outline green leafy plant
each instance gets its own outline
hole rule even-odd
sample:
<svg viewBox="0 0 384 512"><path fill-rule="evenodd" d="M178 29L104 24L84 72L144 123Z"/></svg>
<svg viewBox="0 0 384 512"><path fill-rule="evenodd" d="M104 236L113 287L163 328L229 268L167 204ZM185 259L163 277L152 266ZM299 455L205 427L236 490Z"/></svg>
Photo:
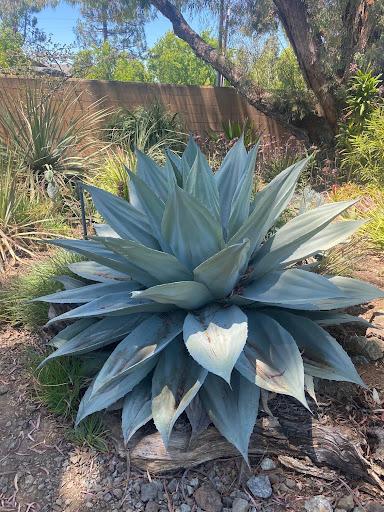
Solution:
<svg viewBox="0 0 384 512"><path fill-rule="evenodd" d="M259 138L259 135L251 121L247 118L243 123L239 121L231 121L231 120L222 123L223 132L227 140L230 141L234 139L237 139L243 136L246 147L256 144Z"/></svg>
<svg viewBox="0 0 384 512"><path fill-rule="evenodd" d="M48 305L40 302L30 302L35 298L43 294L52 293L62 289L62 284L54 279L64 275L74 276L68 268L68 264L80 261L82 257L63 251L56 251L40 261L32 261L30 265L26 264L26 270L23 274L9 279L0 290L0 322L5 322L15 326L21 326L32 330L36 330L42 327L47 321Z"/></svg>
<svg viewBox="0 0 384 512"><path fill-rule="evenodd" d="M185 142L186 136L179 115L167 112L163 105L159 102L155 102L147 107L139 107L132 111L126 110L122 110L112 119L107 128L107 140L132 152L138 149L146 153L152 158L159 160L163 159L163 150L168 147L173 150L180 151L185 147Z"/></svg>
<svg viewBox="0 0 384 512"><path fill-rule="evenodd" d="M88 257L89 261L70 264L71 271L88 280L88 284L38 298L43 302L73 305L73 309L49 321L73 321L50 342L58 349L46 359L45 363L60 356L76 355L102 349L111 353L82 398L77 417L77 422L122 400L122 424L125 440L152 418L167 446L175 421L185 411L196 436L206 416L246 459L249 439L257 418L260 389L290 395L307 407L305 387L314 377L363 383L350 358L323 326L359 320L339 310L384 296L382 291L371 285L351 278L320 275L300 268L300 262L345 240L361 226L362 221L332 222L336 217L353 205L354 201L326 204L293 218L266 240L267 235L291 200L298 180L309 159L304 159L285 170L252 198L251 194L257 147L247 152L241 139L233 146L216 174L211 171L204 156L191 137L182 157L168 151L165 166L159 167L145 155L138 153L137 174L130 173L130 203L92 186L86 186L97 209L108 224L96 227L97 237L93 240L56 240L53 244Z"/></svg>
<svg viewBox="0 0 384 512"><path fill-rule="evenodd" d="M0 152L0 270L9 263L13 263L20 260L22 256L32 256L38 240L44 236L54 236L66 234L62 223L53 220L53 212L49 209L44 207L44 203L38 204L30 201L25 186L21 182L21 176L18 160L11 151Z"/></svg>
<svg viewBox="0 0 384 512"><path fill-rule="evenodd" d="M100 150L100 145L97 141L101 121L108 115L112 114L110 110L101 108L100 101L93 104L85 112L76 110L80 97L70 88L58 91L46 90L41 87L28 87L25 92L18 97L6 93L2 94L0 101L0 148L8 147L16 156L20 165L26 170L31 172L27 175L32 176L32 185L39 184L52 189L62 184L62 176L69 178L82 172L93 161ZM45 184L46 170L53 173L49 181Z"/></svg>

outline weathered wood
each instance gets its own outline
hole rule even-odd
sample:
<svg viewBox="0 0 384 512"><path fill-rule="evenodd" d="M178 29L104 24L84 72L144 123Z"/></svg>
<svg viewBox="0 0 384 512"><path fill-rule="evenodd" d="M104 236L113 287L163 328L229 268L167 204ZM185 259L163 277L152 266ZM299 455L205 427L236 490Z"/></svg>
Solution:
<svg viewBox="0 0 384 512"><path fill-rule="evenodd" d="M331 480L336 473L331 470L338 470L350 478L364 480L384 490L383 471L379 471L377 465L373 464L365 458L361 447L367 444L365 439L351 427L333 421L329 418L321 420L317 419L295 401L281 396L269 402L270 408L275 417L264 417L259 419L250 440L249 453L250 457L270 455L280 457L283 464L301 472L315 475L319 473L318 467L333 468L325 472L325 478ZM168 448L166 450L159 433L151 433L143 437L130 447L129 452L131 464L141 469L154 473L161 473L194 467L200 464L220 458L239 457L238 451L220 435L214 427L210 427L191 442L191 432L187 430L173 432ZM117 449L124 458L128 452L122 441L119 422L113 425L109 424ZM314 466L310 470L311 462Z"/></svg>

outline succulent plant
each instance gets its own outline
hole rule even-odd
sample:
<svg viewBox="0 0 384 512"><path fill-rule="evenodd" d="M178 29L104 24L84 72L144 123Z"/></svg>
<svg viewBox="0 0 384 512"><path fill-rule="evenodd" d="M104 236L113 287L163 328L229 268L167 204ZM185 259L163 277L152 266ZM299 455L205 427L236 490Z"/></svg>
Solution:
<svg viewBox="0 0 384 512"><path fill-rule="evenodd" d="M74 307L49 322L73 321L51 341L57 350L47 358L81 354L101 349L109 351L101 369L82 398L76 422L121 401L123 434L126 441L142 426L152 419L167 446L175 422L185 410L195 436L210 422L247 458L249 440L257 418L260 389L290 395L307 407L305 391L312 392L313 377L363 383L346 352L323 327L360 320L340 310L384 296L383 292L371 285L351 278L318 275L302 264L310 256L326 250L345 240L361 225L361 221L332 222L355 201L325 204L299 215L273 233L271 229L292 198L298 178L309 159L296 163L284 171L253 197L252 188L257 146L247 153L241 138L226 156L218 172L214 174L195 142L191 138L181 158L168 150L163 168L138 151L137 175L129 172L130 203L94 186L85 186L106 224L96 226L97 235L91 240L55 240L56 245L85 256L89 260L71 264L70 269L84 280L71 279L67 290L39 298L50 303L70 304Z"/></svg>

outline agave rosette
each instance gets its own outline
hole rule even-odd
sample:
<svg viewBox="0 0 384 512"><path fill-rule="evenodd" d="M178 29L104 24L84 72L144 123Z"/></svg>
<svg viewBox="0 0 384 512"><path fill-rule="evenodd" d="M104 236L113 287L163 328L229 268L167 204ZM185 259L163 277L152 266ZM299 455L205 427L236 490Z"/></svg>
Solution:
<svg viewBox="0 0 384 512"><path fill-rule="evenodd" d="M241 139L229 152L215 175L191 138L182 157L167 151L165 167L160 167L138 151L137 175L130 173L130 203L98 188L86 186L97 209L107 224L96 226L97 236L91 240L55 240L56 245L85 256L88 260L70 265L70 269L84 280L70 279L66 290L38 299L49 303L72 304L74 308L50 321L72 320L51 342L58 349L46 359L66 355L78 355L101 349L108 350L106 360L81 401L77 421L121 401L123 433L126 441L142 426L152 419L167 446L174 423L185 410L195 436L210 422L247 458L248 443L257 418L260 388L292 396L306 406L305 388L311 391L313 377L362 383L347 353L323 327L358 320L340 310L384 296L375 286L350 278L319 275L299 267L300 262L345 240L361 225L361 221L333 222L353 201L326 204L297 216L267 238L277 220L292 199L298 179L308 160L304 159L285 170L253 197L252 187L257 147L247 152Z"/></svg>

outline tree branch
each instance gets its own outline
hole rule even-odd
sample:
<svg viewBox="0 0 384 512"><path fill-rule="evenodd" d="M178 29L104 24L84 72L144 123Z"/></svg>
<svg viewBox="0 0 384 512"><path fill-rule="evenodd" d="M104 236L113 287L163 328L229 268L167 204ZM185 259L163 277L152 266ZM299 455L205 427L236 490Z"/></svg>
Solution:
<svg viewBox="0 0 384 512"><path fill-rule="evenodd" d="M266 115L276 120L284 127L296 136L300 138L307 138L303 131L287 122L280 114L273 112L271 108L262 101L262 95L258 85L245 76L241 69L214 48L205 42L190 26L177 8L169 0L150 0L150 3L158 9L164 16L170 20L173 26L174 33L183 40L188 43L196 55L202 59L227 79L230 84L254 107Z"/></svg>

